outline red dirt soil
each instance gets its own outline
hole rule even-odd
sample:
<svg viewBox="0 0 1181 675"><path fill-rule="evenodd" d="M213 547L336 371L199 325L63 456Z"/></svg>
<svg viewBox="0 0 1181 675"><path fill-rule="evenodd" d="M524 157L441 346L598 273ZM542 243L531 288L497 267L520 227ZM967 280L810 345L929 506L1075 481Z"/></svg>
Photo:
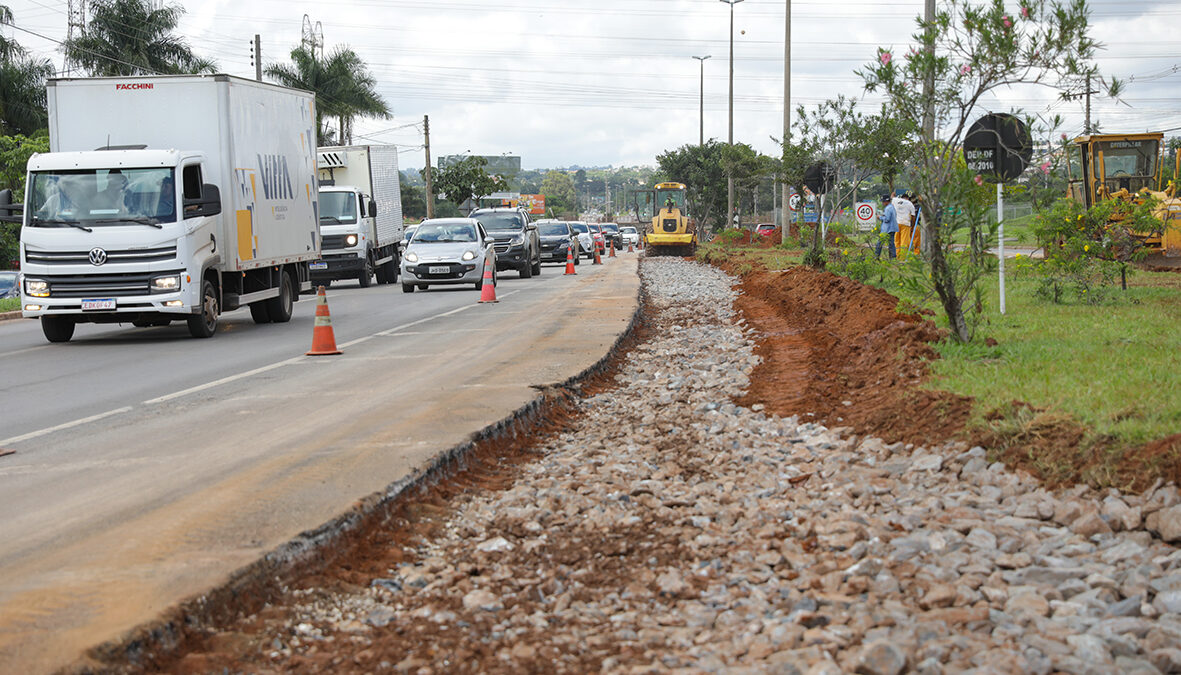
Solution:
<svg viewBox="0 0 1181 675"><path fill-rule="evenodd" d="M743 276L743 293L736 304L748 322L764 336L755 351L764 359L753 375L751 387L739 404L761 403L774 413L821 419L831 426L848 426L861 435L871 433L891 442L938 443L965 426L971 411L971 399L944 392L928 391L917 387L927 375L926 360L936 357L929 343L942 337L932 322L915 315L897 314L897 300L886 292L831 273L798 267L780 271L754 271Z"/></svg>
<svg viewBox="0 0 1181 675"><path fill-rule="evenodd" d="M761 337L755 351L764 359L752 374L749 392L737 401L741 405L761 404L778 415L794 415L890 441L929 445L951 440L962 440L989 448L996 459L1036 475L1051 489L1085 482L1097 487L1114 486L1131 492L1145 489L1159 478L1181 482L1181 433L1137 447L1117 447L1110 438L1089 439L1088 430L1072 417L1016 401L1002 410L987 411L985 427L968 426L976 402L970 397L920 387L928 376L927 361L938 357L930 345L944 336L928 318L896 312L898 299L884 291L832 273L801 267L770 271L740 255L719 264L723 269L742 278L742 292L735 305Z"/></svg>

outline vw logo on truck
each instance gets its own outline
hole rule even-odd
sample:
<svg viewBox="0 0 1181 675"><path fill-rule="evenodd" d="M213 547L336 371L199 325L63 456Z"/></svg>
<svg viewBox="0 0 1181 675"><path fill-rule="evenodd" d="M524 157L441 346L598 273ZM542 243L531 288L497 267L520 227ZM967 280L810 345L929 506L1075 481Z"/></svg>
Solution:
<svg viewBox="0 0 1181 675"><path fill-rule="evenodd" d="M101 248L94 248L89 252L88 257L90 263L95 266L100 266L107 262L107 252Z"/></svg>

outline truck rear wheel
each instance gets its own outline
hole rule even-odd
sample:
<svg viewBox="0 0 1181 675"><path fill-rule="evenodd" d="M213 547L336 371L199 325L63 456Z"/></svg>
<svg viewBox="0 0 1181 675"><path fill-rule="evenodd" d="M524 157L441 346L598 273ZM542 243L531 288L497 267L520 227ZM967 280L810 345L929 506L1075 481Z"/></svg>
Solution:
<svg viewBox="0 0 1181 675"><path fill-rule="evenodd" d="M54 316L41 316L41 326L44 334L47 340L52 343L62 343L67 342L71 339L75 329L75 323L70 317Z"/></svg>
<svg viewBox="0 0 1181 675"><path fill-rule="evenodd" d="M201 313L188 317L187 324L191 336L195 338L205 338L212 337L216 332L218 322L219 308L216 290L210 280L205 280L202 285L202 292L203 300Z"/></svg>
<svg viewBox="0 0 1181 675"><path fill-rule="evenodd" d="M249 304L250 313L254 323L261 324L270 323L271 319L267 301L259 301Z"/></svg>
<svg viewBox="0 0 1181 675"><path fill-rule="evenodd" d="M379 269L379 282L381 279L381 273L384 272L384 283L389 284L397 283L399 269L397 259L391 259L391 260L381 265Z"/></svg>
<svg viewBox="0 0 1181 675"><path fill-rule="evenodd" d="M293 309L293 286L290 274L282 273L279 293L277 297L266 300L266 308L271 321L277 323L285 323L291 320Z"/></svg>

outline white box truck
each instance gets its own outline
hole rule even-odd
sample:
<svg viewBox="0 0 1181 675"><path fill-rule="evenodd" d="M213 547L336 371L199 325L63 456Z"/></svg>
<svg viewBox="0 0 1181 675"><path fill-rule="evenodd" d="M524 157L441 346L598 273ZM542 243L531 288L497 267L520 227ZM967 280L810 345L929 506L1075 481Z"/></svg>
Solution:
<svg viewBox="0 0 1181 675"><path fill-rule="evenodd" d="M375 275L379 284L396 283L400 263L399 251L404 229L400 195L400 182L397 147L389 145L357 145L320 148L318 153L319 193L322 260L310 264L313 283L356 278L362 287L369 287Z"/></svg>
<svg viewBox="0 0 1181 675"><path fill-rule="evenodd" d="M131 323L136 326L161 325L184 319L194 338L214 335L220 313L248 305L256 323L287 322L300 290L310 290L309 262L320 258L317 203L314 94L223 74L49 80L47 87L51 152L30 157L20 243L23 316L39 318L46 338L53 343L69 341L77 323Z"/></svg>

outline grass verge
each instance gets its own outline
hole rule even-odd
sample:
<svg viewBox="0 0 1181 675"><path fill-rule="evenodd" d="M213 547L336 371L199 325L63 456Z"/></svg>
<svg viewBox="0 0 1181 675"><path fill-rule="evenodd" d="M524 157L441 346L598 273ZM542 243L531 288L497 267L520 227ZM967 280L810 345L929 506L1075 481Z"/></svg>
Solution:
<svg viewBox="0 0 1181 675"><path fill-rule="evenodd" d="M10 298L0 299L0 312L14 311L20 309L20 297L15 298Z"/></svg>

